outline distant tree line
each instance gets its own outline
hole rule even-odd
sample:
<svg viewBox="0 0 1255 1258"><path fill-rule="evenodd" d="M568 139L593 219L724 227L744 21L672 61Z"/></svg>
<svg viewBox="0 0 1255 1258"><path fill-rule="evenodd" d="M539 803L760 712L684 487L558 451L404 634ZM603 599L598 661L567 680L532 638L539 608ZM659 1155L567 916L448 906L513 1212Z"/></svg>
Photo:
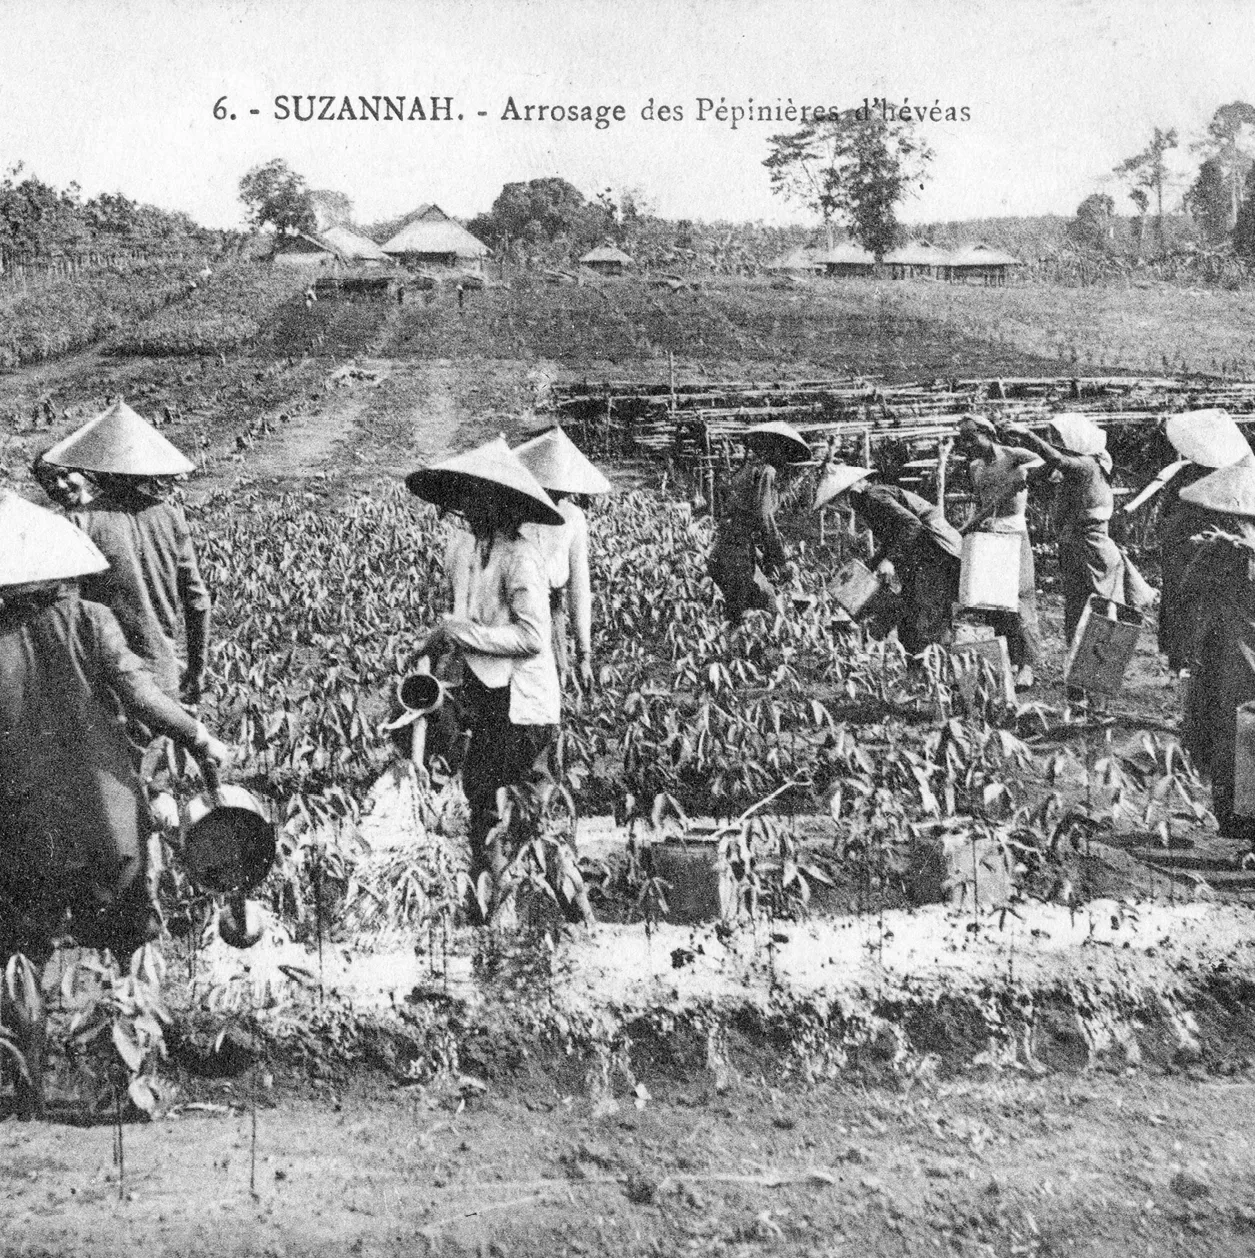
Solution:
<svg viewBox="0 0 1255 1258"><path fill-rule="evenodd" d="M73 256L89 250L146 248L172 250L194 248L216 253L229 246L238 234L202 228L186 214L136 202L119 193L104 193L85 200L76 182L61 190L28 173L20 162L6 171L0 182L0 254L10 258L42 260Z"/></svg>
<svg viewBox="0 0 1255 1258"><path fill-rule="evenodd" d="M1203 135L1188 145L1188 151L1199 159L1192 178L1173 165L1169 155L1182 147L1177 129L1154 127L1146 147L1118 164L1112 172L1133 206L1135 215L1122 221L1113 195L1097 191L1080 202L1069 234L1072 243L1100 254L1162 257L1191 246L1227 252L1248 263L1255 263L1255 106L1235 100L1217 108ZM1184 185L1177 216L1165 211L1165 203ZM1153 234L1146 231L1148 217L1153 224ZM1126 221L1132 231L1122 229Z"/></svg>

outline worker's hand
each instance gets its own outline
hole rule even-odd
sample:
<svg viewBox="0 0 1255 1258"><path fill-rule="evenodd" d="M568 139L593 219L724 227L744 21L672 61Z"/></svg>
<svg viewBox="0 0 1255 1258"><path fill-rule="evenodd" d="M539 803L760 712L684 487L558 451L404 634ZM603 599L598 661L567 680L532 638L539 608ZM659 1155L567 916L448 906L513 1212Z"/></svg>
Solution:
<svg viewBox="0 0 1255 1258"><path fill-rule="evenodd" d="M594 674L590 658L586 655L580 657L577 663L579 684L582 690L587 693L591 693L595 683Z"/></svg>
<svg viewBox="0 0 1255 1258"><path fill-rule="evenodd" d="M431 631L425 641L416 648L416 654L418 658L428 657L433 663L452 648L443 621Z"/></svg>
<svg viewBox="0 0 1255 1258"><path fill-rule="evenodd" d="M203 673L199 670L186 669L183 673L180 685L180 697L183 703L195 707L203 697Z"/></svg>
<svg viewBox="0 0 1255 1258"><path fill-rule="evenodd" d="M211 734L202 723L198 728L197 736L192 748L194 757L201 763L208 762L218 766L223 766L229 763L233 756L232 748Z"/></svg>

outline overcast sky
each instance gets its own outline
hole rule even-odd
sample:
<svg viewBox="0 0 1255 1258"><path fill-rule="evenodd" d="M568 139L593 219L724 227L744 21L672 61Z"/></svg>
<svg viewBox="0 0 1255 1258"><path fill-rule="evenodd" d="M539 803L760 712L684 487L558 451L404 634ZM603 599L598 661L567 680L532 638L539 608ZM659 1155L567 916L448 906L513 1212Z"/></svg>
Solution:
<svg viewBox="0 0 1255 1258"><path fill-rule="evenodd" d="M418 4L413 0L274 0L242 4L161 0L0 0L0 163L22 162L58 186L76 179L88 195L110 190L189 213L211 226L240 226L239 177L255 163L282 156L314 186L345 191L362 222L396 214L430 200L461 217L487 209L504 182L561 174L583 189L639 187L664 216L802 221L806 214L771 195L762 165L767 136L789 124L697 122L696 98L850 106L867 97L969 108L972 121L923 127L937 155L928 185L904 210L910 221L1071 211L1089 191L1112 191L1122 212L1130 206L1109 175L1114 164L1144 146L1154 125L1179 127L1184 140L1200 133L1217 105L1235 99L1255 100L1255 4L1248 0L770 0L617 0L464 0ZM276 95L342 95L451 96L463 122L275 121ZM501 121L509 96L518 104L622 104L627 119L601 131L586 124ZM639 112L650 98L684 107L684 122L645 122ZM212 107L224 93L237 120L214 121Z"/></svg>

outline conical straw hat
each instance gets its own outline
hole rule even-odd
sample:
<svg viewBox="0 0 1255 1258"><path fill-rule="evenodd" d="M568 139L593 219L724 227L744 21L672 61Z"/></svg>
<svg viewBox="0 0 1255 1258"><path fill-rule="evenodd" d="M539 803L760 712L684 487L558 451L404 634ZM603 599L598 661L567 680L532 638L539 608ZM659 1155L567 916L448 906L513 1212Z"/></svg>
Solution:
<svg viewBox="0 0 1255 1258"><path fill-rule="evenodd" d="M149 477L181 475L194 471L194 465L174 446L120 399L99 415L44 453L44 462L90 472Z"/></svg>
<svg viewBox="0 0 1255 1258"><path fill-rule="evenodd" d="M108 562L88 536L63 517L32 503L10 491L0 491L0 587L68 579L102 571L108 568Z"/></svg>
<svg viewBox="0 0 1255 1258"><path fill-rule="evenodd" d="M547 525L561 525L565 520L537 480L509 448L502 436L466 452L408 474L405 484L415 495L438 506L457 511L465 511L468 505L490 492L505 500L526 521Z"/></svg>
<svg viewBox="0 0 1255 1258"><path fill-rule="evenodd" d="M872 474L872 469L863 468L844 464L833 464L826 468L816 488L813 510L821 509L852 486Z"/></svg>
<svg viewBox="0 0 1255 1258"><path fill-rule="evenodd" d="M602 473L590 462L559 426L521 443L513 452L547 491L574 494L598 495L610 492L613 486Z"/></svg>
<svg viewBox="0 0 1255 1258"><path fill-rule="evenodd" d="M1106 449L1108 435L1087 416L1074 413L1062 413L1050 417L1050 426L1063 448L1072 454L1096 456Z"/></svg>
<svg viewBox="0 0 1255 1258"><path fill-rule="evenodd" d="M1251 455L1234 464L1214 471L1181 491L1181 500L1218 512L1255 519L1255 455Z"/></svg>
<svg viewBox="0 0 1255 1258"><path fill-rule="evenodd" d="M1214 408L1172 415L1165 422L1165 433L1168 440L1182 457L1204 467L1217 468L1227 467L1252 453L1250 446L1237 424L1224 409Z"/></svg>
<svg viewBox="0 0 1255 1258"><path fill-rule="evenodd" d="M790 425L781 421L772 421L751 426L742 432L741 437L746 445L765 454L775 454L783 462L803 462L811 460L814 454L808 442Z"/></svg>

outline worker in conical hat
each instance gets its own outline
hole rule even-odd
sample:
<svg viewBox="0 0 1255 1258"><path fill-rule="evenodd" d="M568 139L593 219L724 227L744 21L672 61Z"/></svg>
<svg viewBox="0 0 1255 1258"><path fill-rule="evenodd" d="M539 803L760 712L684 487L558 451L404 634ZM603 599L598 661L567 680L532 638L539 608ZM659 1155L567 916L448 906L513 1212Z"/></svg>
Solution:
<svg viewBox="0 0 1255 1258"><path fill-rule="evenodd" d="M1020 537L1019 607L1016 612L988 611L982 615L1006 641L1017 689L1032 688L1041 656L1041 640L1036 599L1035 564L1027 523L1028 481L1046 466L1039 454L998 442L996 426L987 418L976 413L964 416L959 425L959 448L969 458L968 471L974 499L974 516L967 528Z"/></svg>
<svg viewBox="0 0 1255 1258"><path fill-rule="evenodd" d="M52 504L61 511L70 512L81 509L95 496L96 489L85 474L70 469L49 464L42 454L35 457L31 467L32 475Z"/></svg>
<svg viewBox="0 0 1255 1258"><path fill-rule="evenodd" d="M72 517L110 561L108 571L86 582L83 595L111 607L132 649L149 666L165 694L194 704L201 697L209 644L210 597L200 573L184 509L171 499L174 478L192 472L194 464L120 399L95 418L44 454L46 464L86 471L100 486L100 493ZM185 633L187 660L182 666L177 653L180 619Z"/></svg>
<svg viewBox="0 0 1255 1258"><path fill-rule="evenodd" d="M1115 500L1109 480L1113 464L1106 447L1106 433L1085 415L1060 413L1050 420L1051 443L1021 424L1005 424L998 430L1004 442L1039 454L1050 470L1061 474L1056 509L1059 561L1064 600L1064 633L1066 641L1071 642L1088 598L1092 594L1121 603L1125 602L1125 558L1108 533Z"/></svg>
<svg viewBox="0 0 1255 1258"><path fill-rule="evenodd" d="M921 652L932 643L944 643L952 640L952 612L958 597L962 545L958 532L948 524L941 509L915 493L897 486L870 483L871 470L842 464L826 464L815 494L814 510L835 502L846 502L872 534L877 548L870 566L886 575L890 564L901 587L894 624L903 647L912 656Z"/></svg>
<svg viewBox="0 0 1255 1258"><path fill-rule="evenodd" d="M1158 642L1160 651L1167 655L1169 672L1178 676L1187 668L1186 658L1193 632L1193 607L1180 597L1180 580L1198 548L1193 540L1212 524L1204 510L1182 499L1182 491L1221 467L1225 467L1252 455L1251 447L1233 419L1222 409L1208 409L1169 416L1164 425L1164 439L1176 458L1163 469L1152 483L1125 510L1136 510L1156 492L1160 492L1159 513L1156 524L1161 574L1161 600L1158 619Z"/></svg>
<svg viewBox="0 0 1255 1258"><path fill-rule="evenodd" d="M115 617L107 608L81 598L77 583L103 572L107 561L91 540L64 518L10 493L0 493L0 728L0 963L20 951L40 967L51 951L52 940L69 931L82 946L107 947L122 960L154 935L160 924L150 900L146 874L148 837L154 826L118 720L118 711L172 738L202 761L225 762L229 750L161 690L141 659L130 649Z"/></svg>
<svg viewBox="0 0 1255 1258"><path fill-rule="evenodd" d="M586 690L593 685L592 648L592 599L587 518L573 496L610 493L611 484L559 427L523 442L513 451L547 491L565 520L562 526L553 527L528 525L544 556L550 585L555 654L560 676L564 681L568 671L567 620L574 625L577 677Z"/></svg>
<svg viewBox="0 0 1255 1258"><path fill-rule="evenodd" d="M750 427L741 434L746 454L723 495L714 543L708 559L709 575L723 593L726 617L736 623L747 610L776 611L777 592L774 579L786 572L787 556L776 518L779 511L800 495L807 481L795 476L790 486L780 487L782 472L812 460L812 448L796 430L779 420Z"/></svg>
<svg viewBox="0 0 1255 1258"><path fill-rule="evenodd" d="M523 530L526 523L557 527L565 520L543 488L500 437L464 454L440 461L407 476L406 485L416 496L463 517L473 543L455 551L452 558L462 569L450 575L455 594L454 614L445 616L416 651L435 662L450 651L462 655L462 700L471 714L470 740L462 766L463 787L470 806L471 879L478 915L490 921L508 893L504 878L512 856L500 827L499 790L514 787L522 803L521 830L507 837L518 848L535 836L532 827L554 787L549 766L561 716L561 688L553 653L548 581L540 548ZM593 916L571 852L558 853L562 866L553 882L574 889L563 906L573 919L591 921Z"/></svg>
<svg viewBox="0 0 1255 1258"><path fill-rule="evenodd" d="M1198 768L1211 777L1213 809L1222 834L1255 847L1255 818L1234 815L1235 765L1238 707L1255 698L1255 457L1250 457L1216 470L1181 491L1182 501L1197 509L1200 522L1209 526L1181 577L1179 594L1194 610L1186 659L1188 666L1182 740Z"/></svg>

